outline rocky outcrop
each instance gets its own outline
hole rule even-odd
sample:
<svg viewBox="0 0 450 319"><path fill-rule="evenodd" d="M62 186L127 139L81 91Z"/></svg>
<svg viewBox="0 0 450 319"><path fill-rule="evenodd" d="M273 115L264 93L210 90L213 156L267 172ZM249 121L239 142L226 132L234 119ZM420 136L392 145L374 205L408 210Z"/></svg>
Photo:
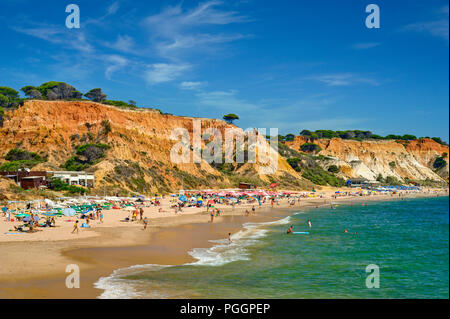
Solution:
<svg viewBox="0 0 450 319"><path fill-rule="evenodd" d="M422 139L405 142L406 141L384 140L367 140L363 141L351 140L344 140L339 138L327 139L320 139L312 141L302 136L296 136L293 141L285 142L286 145L295 150L299 150L301 145L308 142L313 142L319 145L321 149L318 154L328 157L328 160L323 161L325 168L334 165L339 166L341 177L362 177L373 180L380 175L384 178L388 176L392 176L402 181L407 179L420 181L425 180L441 181L444 180L448 181L448 156L449 150L448 146L440 144L431 139ZM433 164L437 157L444 155L446 155L447 166L438 170L433 169Z"/></svg>

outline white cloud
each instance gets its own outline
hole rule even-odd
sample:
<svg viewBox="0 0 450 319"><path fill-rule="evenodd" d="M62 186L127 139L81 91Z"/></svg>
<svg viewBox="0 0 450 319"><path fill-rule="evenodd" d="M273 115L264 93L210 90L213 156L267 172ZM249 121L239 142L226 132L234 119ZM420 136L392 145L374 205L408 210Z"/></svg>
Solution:
<svg viewBox="0 0 450 319"><path fill-rule="evenodd" d="M183 89L195 90L198 89L204 85L206 83L202 82L185 81L180 84L180 87Z"/></svg>
<svg viewBox="0 0 450 319"><path fill-rule="evenodd" d="M134 50L134 41L130 36L126 35L122 36L123 35L119 35L114 43L104 43L105 46L111 48L124 52L133 52Z"/></svg>
<svg viewBox="0 0 450 319"><path fill-rule="evenodd" d="M177 58L182 51L191 50L196 50L199 52L203 52L212 45L234 41L247 37L240 34L222 34L212 33L210 27L206 33L199 28L215 25L224 25L249 21L245 16L241 16L237 12L218 9L222 2L218 1L209 1L198 5L194 9L184 11L180 4L176 6L166 8L161 13L147 17L143 23L148 29L151 36L151 40L161 57L172 59Z"/></svg>
<svg viewBox="0 0 450 319"><path fill-rule="evenodd" d="M116 55L112 55L108 56L105 56L106 61L107 61L111 64L106 68L105 73L105 77L109 80L111 80L111 77L113 73L119 70L124 67L128 64L128 60L126 58Z"/></svg>
<svg viewBox="0 0 450 319"><path fill-rule="evenodd" d="M444 19L440 20L427 22L423 22L413 23L405 26L402 30L408 31L425 32L430 34L430 35L442 38L448 41L449 39L449 23L448 19Z"/></svg>
<svg viewBox="0 0 450 319"><path fill-rule="evenodd" d="M228 91L221 91L201 92L196 94L199 104L208 107L221 110L230 110L231 113L234 110L241 112L256 112L261 107L255 104L241 99L236 96L237 92L236 90L232 90Z"/></svg>
<svg viewBox="0 0 450 319"><path fill-rule="evenodd" d="M117 1L113 3L107 8L107 15L111 15L116 13L118 11L119 7L119 3Z"/></svg>
<svg viewBox="0 0 450 319"><path fill-rule="evenodd" d="M338 74L333 74L315 75L307 77L304 79L318 81L326 84L330 86L348 86L363 83L373 85L379 85L378 81L372 78L364 77L351 73L336 73Z"/></svg>
<svg viewBox="0 0 450 319"><path fill-rule="evenodd" d="M145 75L146 79L149 84L155 84L167 82L172 81L176 79L183 74L183 73L191 68L191 65L187 64L175 64L157 63L159 64L154 64L150 66Z"/></svg>
<svg viewBox="0 0 450 319"><path fill-rule="evenodd" d="M437 12L436 20L429 21L419 22L409 24L403 27L402 30L405 31L424 32L436 37L442 38L448 42L449 40L449 5L441 7Z"/></svg>
<svg viewBox="0 0 450 319"><path fill-rule="evenodd" d="M66 47L75 49L81 52L88 53L93 51L93 48L86 39L85 33L81 30L74 31L63 26L59 26L46 24L34 24L27 27L15 27L17 26L10 27L15 31L47 41L51 43L64 45Z"/></svg>

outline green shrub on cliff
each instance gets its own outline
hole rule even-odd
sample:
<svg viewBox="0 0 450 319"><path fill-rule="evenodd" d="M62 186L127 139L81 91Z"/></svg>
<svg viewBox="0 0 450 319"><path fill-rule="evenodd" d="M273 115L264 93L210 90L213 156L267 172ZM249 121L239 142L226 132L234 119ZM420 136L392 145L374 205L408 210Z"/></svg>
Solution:
<svg viewBox="0 0 450 319"><path fill-rule="evenodd" d="M105 151L111 147L106 144L99 143L95 144L90 144L78 145L76 148L76 154L85 158L85 161L77 156L72 156L63 164L63 168L73 171L80 171L85 169L92 165L97 163L106 156Z"/></svg>
<svg viewBox="0 0 450 319"><path fill-rule="evenodd" d="M15 148L9 151L5 157L5 159L10 162L5 163L0 166L0 171L17 171L18 169L31 168L38 164L46 161L46 158L41 157L39 154L33 152L29 152L25 150L22 150Z"/></svg>
<svg viewBox="0 0 450 319"><path fill-rule="evenodd" d="M58 178L54 178L51 183L52 187L53 190L58 191L66 191L70 194L81 194L90 193L89 189L86 189L78 186L70 185L64 182L60 179Z"/></svg>
<svg viewBox="0 0 450 319"><path fill-rule="evenodd" d="M320 152L321 149L320 146L314 143L305 143L300 146L301 151L306 152Z"/></svg>
<svg viewBox="0 0 450 319"><path fill-rule="evenodd" d="M109 100L105 100L101 102L101 103L118 107L124 109L136 109L137 107L137 106L123 101Z"/></svg>
<svg viewBox="0 0 450 319"><path fill-rule="evenodd" d="M443 156L440 156L436 158L433 164L433 169L434 167L437 171L438 170L446 166L447 164L447 163Z"/></svg>
<svg viewBox="0 0 450 319"><path fill-rule="evenodd" d="M331 165L328 169L329 172L332 173L337 173L341 170L338 169L340 168L335 165Z"/></svg>

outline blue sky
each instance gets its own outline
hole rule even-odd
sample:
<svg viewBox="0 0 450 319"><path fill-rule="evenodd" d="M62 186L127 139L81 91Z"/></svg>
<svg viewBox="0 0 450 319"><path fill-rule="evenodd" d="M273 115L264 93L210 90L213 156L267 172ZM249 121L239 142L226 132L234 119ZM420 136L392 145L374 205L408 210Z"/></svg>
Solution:
<svg viewBox="0 0 450 319"><path fill-rule="evenodd" d="M160 108L164 112L180 115L221 118L225 113L237 113L241 118L236 124L242 127L278 128L280 134L297 133L304 129L365 129L381 135L410 133L419 136L439 136L449 141L449 66L448 1L423 1L298 1L294 0L264 1L260 0L222 1L133 1L129 0L107 1L92 0L52 1L2 0L0 4L0 36L2 43L0 54L0 86L9 86L18 89L26 85L36 85L52 80L68 82L82 92L100 86L110 99L137 101L139 106ZM364 24L367 14L365 8L370 2L380 6L381 28L369 30ZM81 12L81 29L67 29L65 6L71 3L78 4Z"/></svg>

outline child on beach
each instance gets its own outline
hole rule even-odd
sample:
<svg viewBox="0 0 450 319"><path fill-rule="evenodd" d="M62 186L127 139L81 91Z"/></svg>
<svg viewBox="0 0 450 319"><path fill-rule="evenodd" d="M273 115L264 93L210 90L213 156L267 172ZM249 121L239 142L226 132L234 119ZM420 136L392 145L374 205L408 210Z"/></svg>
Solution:
<svg viewBox="0 0 450 319"><path fill-rule="evenodd" d="M73 233L76 231L78 235L79 230L78 225L78 219L74 224L74 228L72 232Z"/></svg>
<svg viewBox="0 0 450 319"><path fill-rule="evenodd" d="M144 226L143 230L146 230L148 222L148 220L146 216L143 220Z"/></svg>

